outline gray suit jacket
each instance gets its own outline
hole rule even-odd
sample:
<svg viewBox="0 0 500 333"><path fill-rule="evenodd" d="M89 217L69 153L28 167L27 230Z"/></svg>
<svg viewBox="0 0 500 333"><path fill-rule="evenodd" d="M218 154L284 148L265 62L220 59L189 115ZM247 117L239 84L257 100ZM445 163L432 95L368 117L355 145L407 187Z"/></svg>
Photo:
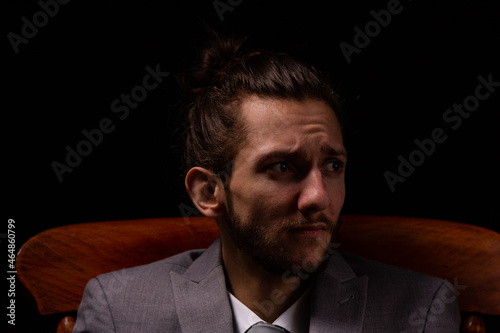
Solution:
<svg viewBox="0 0 500 333"><path fill-rule="evenodd" d="M101 275L89 282L85 290L79 310L74 332L136 332L233 332L232 312L227 292L221 257L221 246L219 238L206 250L196 250L187 252L150 264ZM458 332L460 321L457 299L451 284L437 278L367 260L350 254L334 252L326 263L324 270L317 272L311 295L310 322L310 332L440 332Z"/></svg>

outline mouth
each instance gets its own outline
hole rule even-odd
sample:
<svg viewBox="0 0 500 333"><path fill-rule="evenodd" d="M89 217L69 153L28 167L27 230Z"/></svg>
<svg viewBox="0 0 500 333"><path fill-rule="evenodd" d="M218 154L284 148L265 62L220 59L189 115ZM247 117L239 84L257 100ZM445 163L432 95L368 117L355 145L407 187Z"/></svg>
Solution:
<svg viewBox="0 0 500 333"><path fill-rule="evenodd" d="M296 235L307 238L316 238L322 235L328 229L326 224L321 222L317 222L317 223L308 224L295 227L289 229L289 232Z"/></svg>

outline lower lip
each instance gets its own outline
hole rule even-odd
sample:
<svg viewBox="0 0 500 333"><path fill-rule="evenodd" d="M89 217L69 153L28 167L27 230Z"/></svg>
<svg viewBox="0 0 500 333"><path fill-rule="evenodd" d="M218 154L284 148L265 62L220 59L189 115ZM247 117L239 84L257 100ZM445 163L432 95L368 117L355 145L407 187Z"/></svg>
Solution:
<svg viewBox="0 0 500 333"><path fill-rule="evenodd" d="M308 238L317 238L321 236L325 231L326 230L320 229L307 229L303 230L291 230L290 232L301 237Z"/></svg>

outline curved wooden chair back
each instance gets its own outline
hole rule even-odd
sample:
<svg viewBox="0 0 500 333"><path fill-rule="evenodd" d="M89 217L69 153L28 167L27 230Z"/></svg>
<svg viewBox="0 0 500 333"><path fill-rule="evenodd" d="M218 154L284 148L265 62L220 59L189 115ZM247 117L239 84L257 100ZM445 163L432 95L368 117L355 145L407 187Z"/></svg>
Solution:
<svg viewBox="0 0 500 333"><path fill-rule="evenodd" d="M18 278L34 298L38 312L43 315L77 311L86 284L91 278L106 272L153 262L187 250L207 247L220 235L215 220L204 217L171 217L149 219L85 223L64 226L46 230L34 236L23 245L18 254L17 261ZM382 262L418 271L449 280L460 291L459 302L462 311L493 315L500 315L500 234L484 228L453 222L415 218L343 215L339 237L340 249ZM75 319L71 317L65 317L60 323L57 332L71 332ZM482 332L473 328L475 316L465 321L463 332Z"/></svg>

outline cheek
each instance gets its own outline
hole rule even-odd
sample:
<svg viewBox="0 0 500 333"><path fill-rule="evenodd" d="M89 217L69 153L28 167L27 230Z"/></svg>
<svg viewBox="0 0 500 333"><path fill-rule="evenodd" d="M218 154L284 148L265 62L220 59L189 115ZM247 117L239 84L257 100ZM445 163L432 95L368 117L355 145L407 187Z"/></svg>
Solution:
<svg viewBox="0 0 500 333"><path fill-rule="evenodd" d="M345 185L343 179L341 182L339 179L339 182L333 183L330 192L331 208L333 213L338 215L344 203L345 195Z"/></svg>
<svg viewBox="0 0 500 333"><path fill-rule="evenodd" d="M333 200L334 213L338 214L340 211L344 203L345 195L343 192L341 196L340 194L336 196L335 197Z"/></svg>
<svg viewBox="0 0 500 333"><path fill-rule="evenodd" d="M296 192L292 189L284 187L274 188L270 186L259 186L255 184L245 189L239 188L238 191L234 191L232 196L233 200L234 209L238 209L238 213L242 215L258 221L271 220L278 218L282 218L293 213L296 208Z"/></svg>

